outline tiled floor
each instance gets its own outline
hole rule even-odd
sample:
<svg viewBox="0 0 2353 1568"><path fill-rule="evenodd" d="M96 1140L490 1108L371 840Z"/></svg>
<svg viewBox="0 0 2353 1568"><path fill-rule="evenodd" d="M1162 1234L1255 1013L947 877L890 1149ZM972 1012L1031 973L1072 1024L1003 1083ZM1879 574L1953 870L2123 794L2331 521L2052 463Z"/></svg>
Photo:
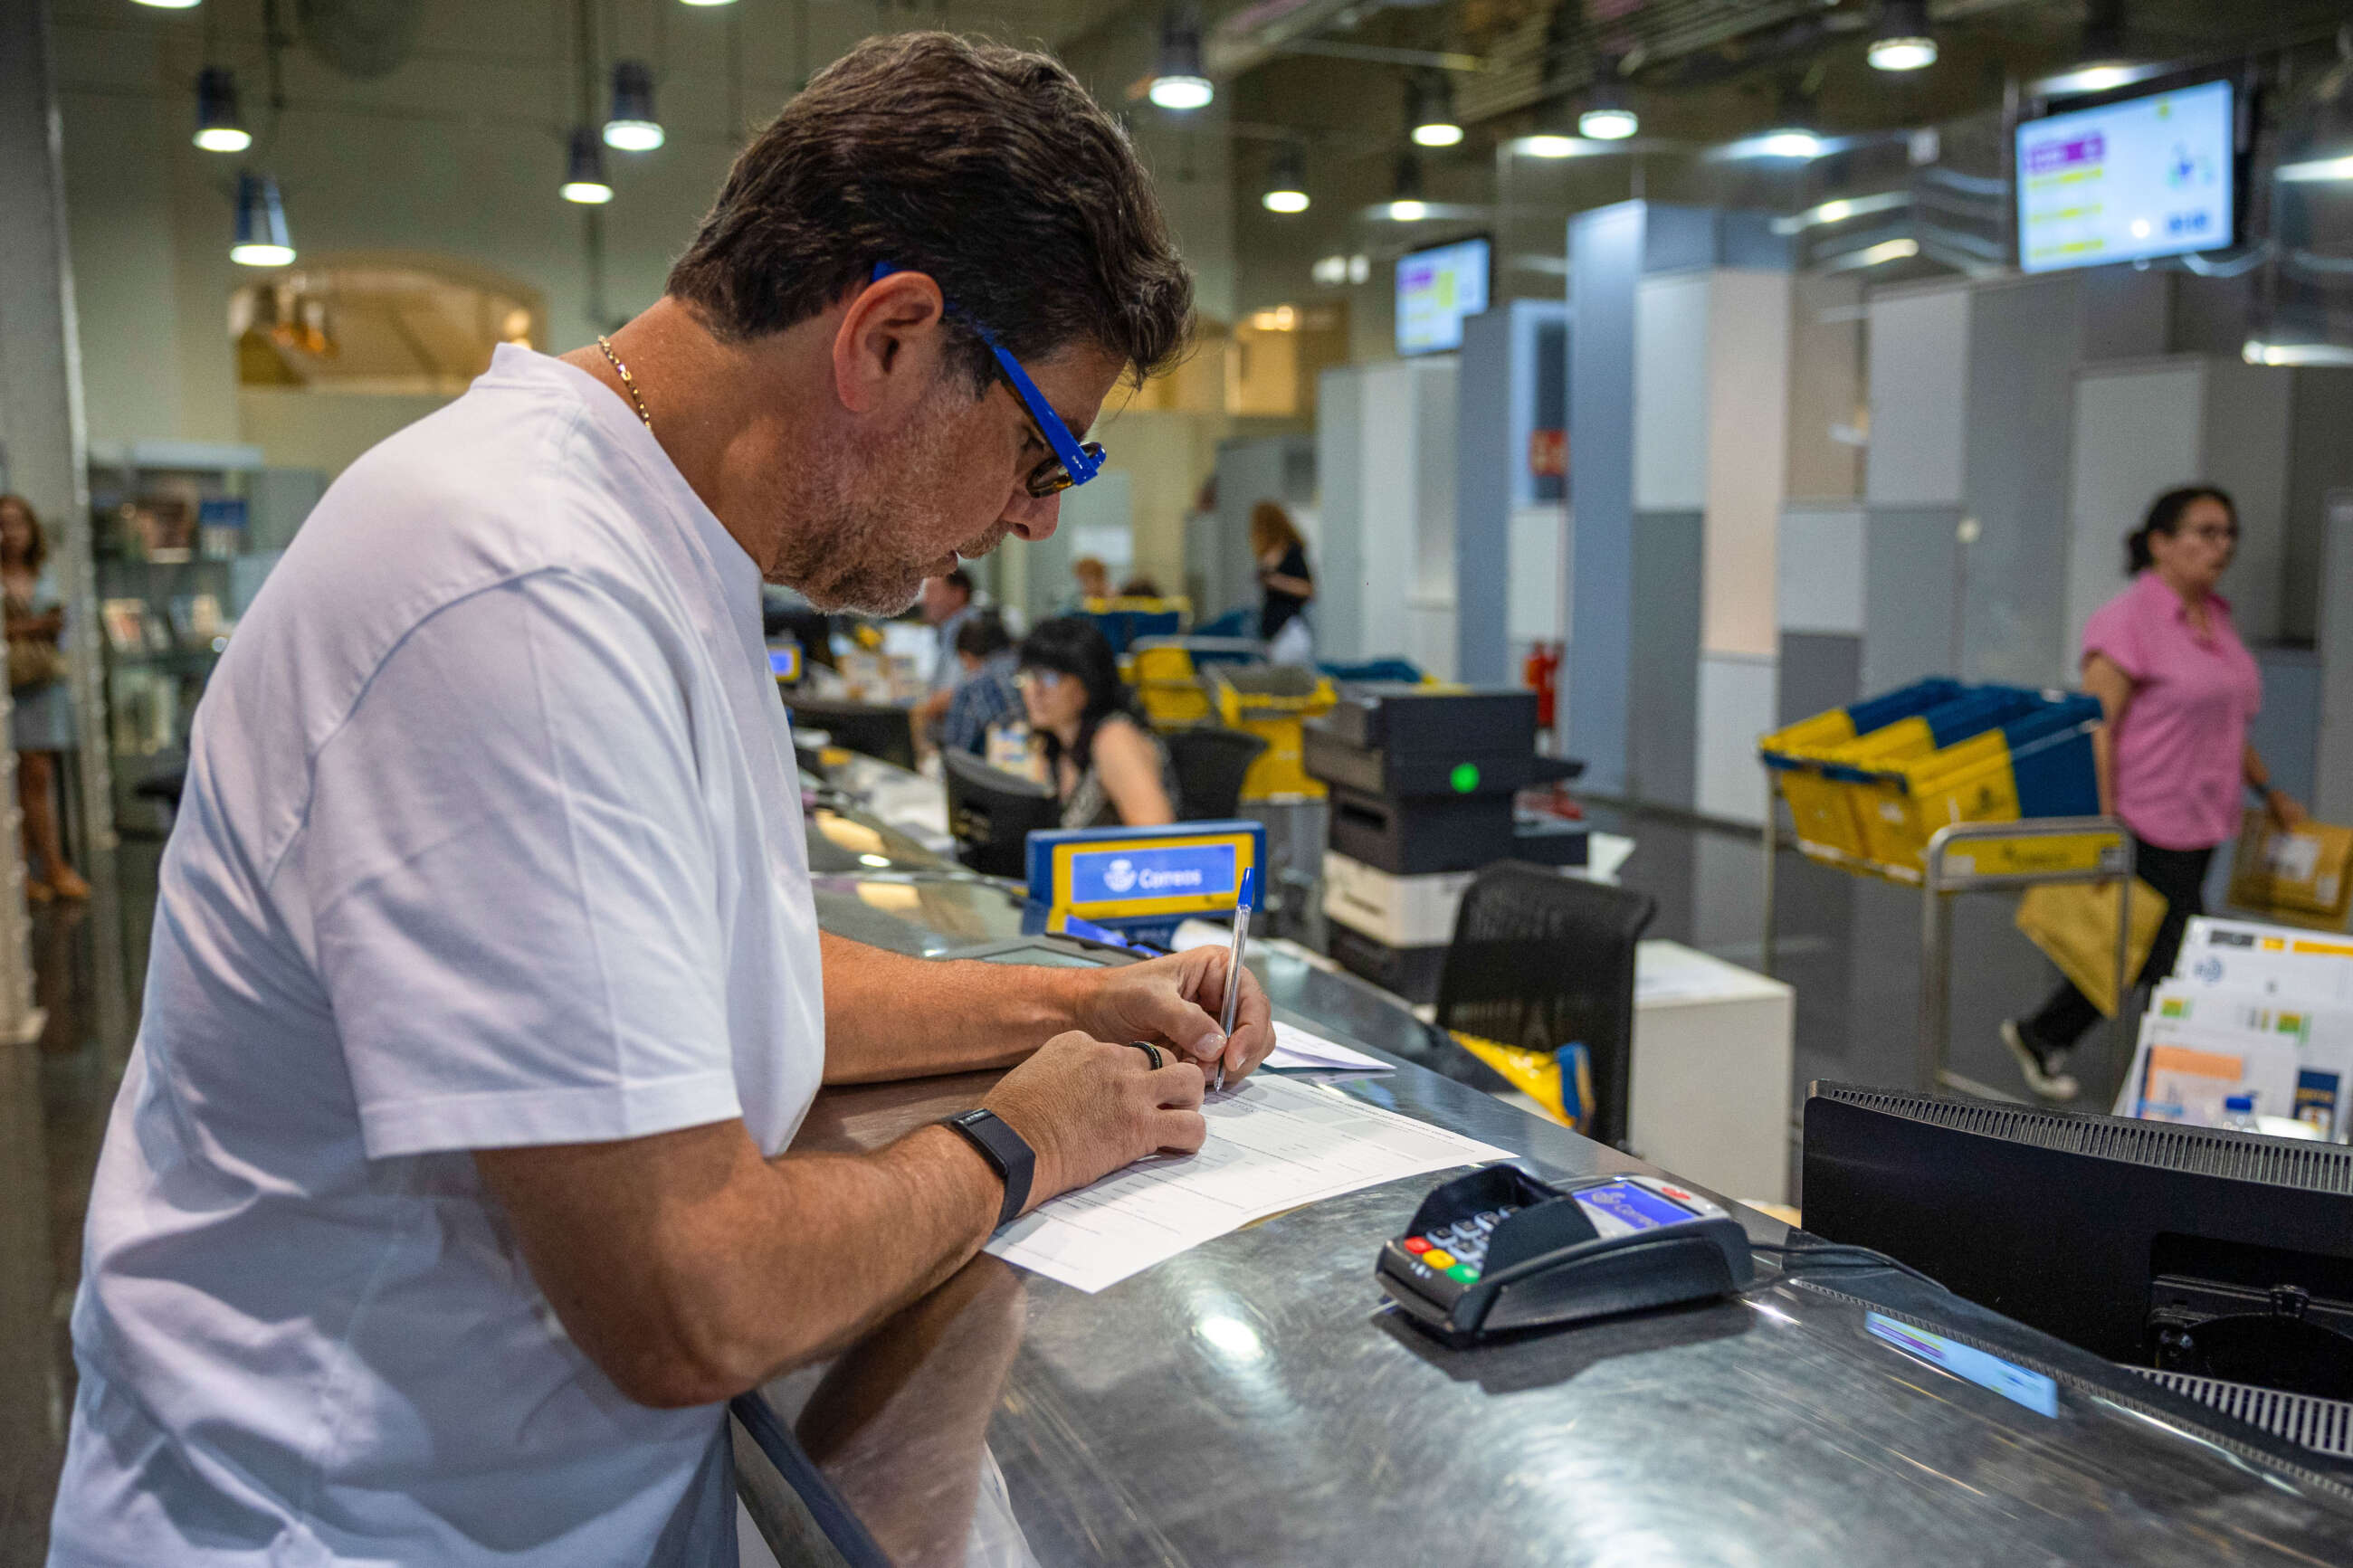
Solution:
<svg viewBox="0 0 2353 1568"><path fill-rule="evenodd" d="M39 1564L72 1382L64 1317L77 1278L81 1222L90 1172L123 1057L153 902L156 844L127 844L92 905L53 907L37 914L33 949L48 1026L36 1046L0 1047L0 1568ZM1919 895L1825 870L1783 853L1776 900L1780 930L1776 973L1796 985L1798 1088L1817 1078L1908 1086L1917 1030ZM1596 824L1639 840L1621 880L1656 895L1661 910L1650 934L1675 939L1754 968L1759 963L1761 854L1757 837L1599 808ZM1999 1019L2037 1002L2052 972L2010 926L2008 900L1987 898L1959 900L1955 942L1952 1067L1981 1082L2020 1092L2016 1072L1994 1037ZM2094 1050L2078 1066L2091 1107L2111 1093L2122 1062ZM129 959L110 987L98 977L112 969L94 934L119 927Z"/></svg>

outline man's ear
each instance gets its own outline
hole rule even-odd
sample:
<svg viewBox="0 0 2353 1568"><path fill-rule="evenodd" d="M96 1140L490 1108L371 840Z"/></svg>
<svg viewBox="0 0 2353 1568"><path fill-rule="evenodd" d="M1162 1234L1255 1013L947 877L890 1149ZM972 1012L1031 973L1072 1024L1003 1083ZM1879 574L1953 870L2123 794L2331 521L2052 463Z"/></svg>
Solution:
<svg viewBox="0 0 2353 1568"><path fill-rule="evenodd" d="M944 296L934 279L921 272L901 271L868 284L850 298L833 339L832 356L838 395L844 407L855 413L888 413L899 403L912 404L936 374L946 346Z"/></svg>

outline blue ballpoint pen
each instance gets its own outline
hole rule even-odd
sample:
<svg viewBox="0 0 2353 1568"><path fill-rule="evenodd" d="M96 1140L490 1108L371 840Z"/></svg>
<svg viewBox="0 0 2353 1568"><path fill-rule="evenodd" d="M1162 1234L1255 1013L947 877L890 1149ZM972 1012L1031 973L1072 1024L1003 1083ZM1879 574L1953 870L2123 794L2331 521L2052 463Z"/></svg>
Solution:
<svg viewBox="0 0 2353 1568"><path fill-rule="evenodd" d="M1248 931L1252 910L1256 868L1244 872L1235 911L1220 1021L1221 1030L1229 1041L1235 1023ZM1224 1050L1221 1047L1212 1090L1222 1091L1225 1080Z"/></svg>

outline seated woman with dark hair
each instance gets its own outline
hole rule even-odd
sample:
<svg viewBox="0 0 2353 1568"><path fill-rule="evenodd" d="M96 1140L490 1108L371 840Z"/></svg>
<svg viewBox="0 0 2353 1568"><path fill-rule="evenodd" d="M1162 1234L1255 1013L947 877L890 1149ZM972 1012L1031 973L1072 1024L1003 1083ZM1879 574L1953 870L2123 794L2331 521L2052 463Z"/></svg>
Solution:
<svg viewBox="0 0 2353 1568"><path fill-rule="evenodd" d="M1159 825L1175 821L1176 784L1166 748L1136 715L1109 642L1090 619L1063 616L1039 623L1021 642L1017 679L1032 729L1041 742L1050 781L1062 801L1064 827Z"/></svg>

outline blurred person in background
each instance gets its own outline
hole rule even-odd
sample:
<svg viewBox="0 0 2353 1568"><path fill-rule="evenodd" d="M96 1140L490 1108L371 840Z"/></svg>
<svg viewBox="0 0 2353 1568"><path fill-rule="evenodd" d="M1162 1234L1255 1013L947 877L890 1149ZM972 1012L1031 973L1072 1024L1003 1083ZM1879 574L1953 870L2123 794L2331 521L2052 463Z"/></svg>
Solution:
<svg viewBox="0 0 2353 1568"><path fill-rule="evenodd" d="M1269 658L1276 664L1306 665L1313 659L1312 637L1303 614L1315 593L1303 540L1282 505L1268 499L1253 506L1249 522L1250 546L1262 595L1259 637L1269 645Z"/></svg>
<svg viewBox="0 0 2353 1568"><path fill-rule="evenodd" d="M935 630L936 647L926 695L917 705L914 715L919 734L934 734L947 712L952 696L965 676L956 655L957 636L975 611L975 585L968 573L960 564L944 575L924 579L919 603L923 620Z"/></svg>
<svg viewBox="0 0 2353 1568"><path fill-rule="evenodd" d="M0 496L0 586L5 586L5 631L9 647L13 744L16 750L23 841L27 870L26 899L39 904L58 897L78 900L89 898L90 887L69 864L64 848L56 791L58 756L75 747L75 718L61 647L64 603L47 557L45 531L29 503L14 494Z"/></svg>
<svg viewBox="0 0 2353 1568"><path fill-rule="evenodd" d="M2269 769L2247 738L2248 725L2262 706L2259 669L2234 629L2228 602L2214 591L2234 554L2240 526L2232 498L2219 488L2200 484L2167 491L2153 501L2142 526L2126 538L2130 585L2093 615L2083 636L2083 684L2102 704L2105 723L2094 736L2101 810L2122 819L2136 838L2137 875L2167 900L2167 910L2137 982L2144 985L2170 973L2189 920L2203 912L2202 887L2216 848L2240 833L2242 796L2255 791L2276 825L2292 828L2306 818L2302 806L2271 784ZM2073 984L2063 980L2038 1014L2001 1024L2000 1033L2033 1093L2053 1101L2074 1099L2080 1087L2064 1068L2069 1051L2101 1015Z"/></svg>
<svg viewBox="0 0 2353 1568"><path fill-rule="evenodd" d="M1017 679L1031 727L1041 745L1049 781L1062 802L1063 827L1165 825L1176 819L1176 784L1167 752L1138 715L1108 640L1092 620L1072 615L1040 622L1020 644Z"/></svg>
<svg viewBox="0 0 2353 1568"><path fill-rule="evenodd" d="M1082 609L1085 601L1091 599L1106 599L1113 596L1113 588L1108 566L1100 558L1082 555L1072 562L1071 569L1075 585L1075 594L1066 607L1071 610Z"/></svg>
<svg viewBox="0 0 2353 1568"><path fill-rule="evenodd" d="M1026 710L1015 678L1019 658L999 611L985 606L967 616L958 632L954 657L963 671L963 682L955 688L940 727L938 743L942 750L961 750L977 756L986 756L987 732L993 725L1026 718Z"/></svg>
<svg viewBox="0 0 2353 1568"><path fill-rule="evenodd" d="M1160 586L1155 579L1147 574L1137 574L1131 577L1122 584L1118 595L1123 597L1157 599L1164 596Z"/></svg>

